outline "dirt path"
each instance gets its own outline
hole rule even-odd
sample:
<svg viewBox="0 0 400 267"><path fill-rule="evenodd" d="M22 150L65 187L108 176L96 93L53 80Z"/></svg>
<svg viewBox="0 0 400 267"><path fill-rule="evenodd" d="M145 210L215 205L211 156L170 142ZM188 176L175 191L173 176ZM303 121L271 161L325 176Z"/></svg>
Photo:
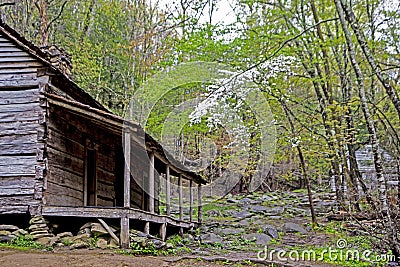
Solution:
<svg viewBox="0 0 400 267"><path fill-rule="evenodd" d="M17 266L42 267L104 267L163 267L167 266L176 267L182 267L186 266L197 267L211 267L222 266L219 264L207 261L200 261L196 259L192 259L180 260L176 257L168 257L136 256L138 257L122 255L115 252L98 250L74 250L54 251L50 252L46 251L28 250L22 250L7 248L0 248L0 267L11 267Z"/></svg>
<svg viewBox="0 0 400 267"><path fill-rule="evenodd" d="M0 248L0 267L26 266L33 267L95 267L154 267L208 267L235 266L248 266L243 263L243 259L249 258L254 258L250 255L226 255L226 257L216 256L198 258L194 256L172 257L132 256L122 255L115 252L99 250L69 250L53 251L23 250L7 248ZM255 258L249 266L272 266L277 267L281 266L294 267L299 267L314 266L325 267L331 265L312 265L305 263L289 263L281 264L277 263L273 264L266 262L258 262Z"/></svg>

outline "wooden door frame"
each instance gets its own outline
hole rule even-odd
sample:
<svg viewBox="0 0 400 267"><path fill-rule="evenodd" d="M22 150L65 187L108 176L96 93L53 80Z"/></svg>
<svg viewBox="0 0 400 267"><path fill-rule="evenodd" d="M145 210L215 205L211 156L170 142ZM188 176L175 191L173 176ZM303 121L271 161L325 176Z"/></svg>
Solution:
<svg viewBox="0 0 400 267"><path fill-rule="evenodd" d="M88 151L90 150L94 151L94 185L95 189L94 194L94 206L97 206L97 165L98 149L98 145L94 142L88 138L87 138L85 143L85 147L84 172L84 176L83 197L83 206L89 206L88 203L89 198L88 193Z"/></svg>

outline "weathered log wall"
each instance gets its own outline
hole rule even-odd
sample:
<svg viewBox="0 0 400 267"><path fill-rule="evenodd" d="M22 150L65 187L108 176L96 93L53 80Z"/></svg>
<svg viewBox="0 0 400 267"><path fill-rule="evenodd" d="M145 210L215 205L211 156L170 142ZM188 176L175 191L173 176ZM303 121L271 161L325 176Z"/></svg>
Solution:
<svg viewBox="0 0 400 267"><path fill-rule="evenodd" d="M38 206L41 201L45 168L45 162L43 157L44 145L44 113L40 106L40 89L46 81L46 77L37 77L37 69L43 66L40 62L18 47L0 34L0 214L7 213L22 213L27 212L29 206Z"/></svg>
<svg viewBox="0 0 400 267"><path fill-rule="evenodd" d="M88 119L69 110L58 106L54 106L50 104L48 112L48 135L47 146L48 164L49 168L47 178L47 188L45 192L45 203L49 205L62 206L84 206L84 192L86 160L86 145L88 142L94 144L96 152L96 160L97 196L96 201L98 206L123 206L123 168L124 160L122 146L122 132L118 133L97 124L92 120ZM142 183L142 177L147 175L148 169L145 159L132 152L132 165L131 167L132 175L140 179L131 179L131 207L138 208L142 208L143 202L143 192L141 188L138 184ZM132 151L138 151L139 147L135 142L132 142Z"/></svg>
<svg viewBox="0 0 400 267"><path fill-rule="evenodd" d="M85 164L86 156L85 147L88 139L96 145L97 204L100 206L114 206L116 197L114 186L118 174L115 168L116 144L119 140L113 137L106 129L102 129L95 125L90 121L73 114L64 109L50 106L48 124L48 143L47 147L49 171L46 194L46 203L50 205L71 206L84 206L84 200Z"/></svg>
<svg viewBox="0 0 400 267"><path fill-rule="evenodd" d="M50 104L43 93L55 93L69 99L77 99L69 94L76 89L74 84L61 84L64 80L51 71L48 66L0 34L0 214L19 213L26 213L29 207L33 207L33 212L40 212L39 205L84 206L84 197L87 144L88 140L96 145L96 201L98 206L118 206L123 198L123 175L124 163L121 134L107 128L105 123L97 124L87 116L82 116L69 109ZM148 198L141 188L148 186L144 182L148 176L149 167L148 156L144 157L145 152L132 140L132 157L131 202L131 207L148 209ZM79 91L75 94L82 98L84 93ZM97 101L88 101L96 107ZM156 211L158 210L158 201L155 201ZM158 179L155 185L159 187Z"/></svg>

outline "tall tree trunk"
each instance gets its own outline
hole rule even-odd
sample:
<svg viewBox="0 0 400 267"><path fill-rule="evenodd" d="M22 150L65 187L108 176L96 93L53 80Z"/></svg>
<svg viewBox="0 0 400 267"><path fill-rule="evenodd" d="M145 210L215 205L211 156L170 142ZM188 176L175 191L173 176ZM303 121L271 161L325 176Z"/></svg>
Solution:
<svg viewBox="0 0 400 267"><path fill-rule="evenodd" d="M312 222L313 226L317 226L317 222L313 201L313 196L312 192L310 179L307 172L306 165L303 154L301 146L299 143L296 147L298 154L302 171L302 174L306 185L310 207L311 216L312 218ZM291 118L291 115L285 102L281 100L280 101L281 105L288 119L292 135L295 135L295 129L294 124Z"/></svg>
<svg viewBox="0 0 400 267"><path fill-rule="evenodd" d="M48 0L35 0L35 4L39 12L40 20L40 46L46 46L48 45L49 33L48 22L49 24L48 11L49 4Z"/></svg>
<svg viewBox="0 0 400 267"><path fill-rule="evenodd" d="M351 8L346 4L344 0L340 0L344 13L350 25L365 56L373 71L385 89L387 94L395 107L395 108L400 119L400 102L398 94L393 85L388 75L382 72L381 68L376 62L374 55L371 51L369 46L361 29L360 28L354 13Z"/></svg>
<svg viewBox="0 0 400 267"><path fill-rule="evenodd" d="M344 15L344 11L340 0L334 0L341 24L343 29L349 53L350 61L355 72L356 78L359 88L359 92L361 104L370 137L373 152L375 168L378 181L381 205L384 217L386 221L387 231L390 242L389 244L396 258L398 259L400 255L400 248L398 243L396 230L393 224L387 203L386 188L386 183L383 174L383 170L379 148L379 142L374 123L369 110L367 97L366 96L363 74L356 59L355 48L351 38L351 34L348 28L346 20Z"/></svg>

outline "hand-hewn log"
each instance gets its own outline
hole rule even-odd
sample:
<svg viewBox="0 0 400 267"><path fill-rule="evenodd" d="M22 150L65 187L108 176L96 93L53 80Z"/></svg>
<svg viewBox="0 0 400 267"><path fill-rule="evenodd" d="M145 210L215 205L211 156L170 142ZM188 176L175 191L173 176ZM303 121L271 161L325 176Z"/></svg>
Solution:
<svg viewBox="0 0 400 267"><path fill-rule="evenodd" d="M25 55L21 54L18 55L16 54L6 57L3 56L3 53L1 53L2 57L0 57L0 63L5 63L22 62L27 62L36 61L36 59L35 59L29 55ZM12 56L14 57L11 57Z"/></svg>
<svg viewBox="0 0 400 267"><path fill-rule="evenodd" d="M72 205L70 206L82 205L83 201L83 191L65 187L65 185L61 185L48 181L47 183L47 187L46 194L48 202L48 204L55 205ZM50 197L47 195L51 194L53 195Z"/></svg>
<svg viewBox="0 0 400 267"><path fill-rule="evenodd" d="M25 205L21 205L23 206L10 206L0 207L0 215L7 214L26 214L28 212L29 208L29 206Z"/></svg>
<svg viewBox="0 0 400 267"><path fill-rule="evenodd" d="M4 105L0 105L0 113L6 113L19 112L28 112L32 115L30 116L33 117L37 114L36 113L43 111L42 110L39 105L39 103L23 103L21 104L14 104Z"/></svg>
<svg viewBox="0 0 400 267"><path fill-rule="evenodd" d="M35 61L30 61L32 62L18 62L12 63L14 62L6 63L0 63L0 69L17 69L24 68L39 67L43 66L43 64Z"/></svg>
<svg viewBox="0 0 400 267"><path fill-rule="evenodd" d="M1 80L0 83L0 88L4 89L8 88L9 89L16 89L33 88L38 88L39 84L38 80L36 78L32 78L30 79L26 79L14 80L16 79L8 80ZM0 61L0 66L2 66L2 64ZM1 62L1 58L0 60Z"/></svg>
<svg viewBox="0 0 400 267"><path fill-rule="evenodd" d="M37 123L38 119L37 117L33 120L29 121L15 122L16 121L8 122L4 122L0 124L0 138L1 136L10 135L18 135L33 134L37 133L37 129L38 127Z"/></svg>
<svg viewBox="0 0 400 267"><path fill-rule="evenodd" d="M37 162L36 159L36 155L27 156L23 156L18 155L14 156L0 156L0 177L5 176L17 176L19 175L24 176L32 174L35 174L35 169L34 167Z"/></svg>
<svg viewBox="0 0 400 267"><path fill-rule="evenodd" d="M0 95L0 105L6 105L21 104L34 103L38 103L39 101L39 92L38 88L32 89L23 90L15 91L16 90L9 91L5 91L4 88L1 88ZM0 85L1 87L1 82Z"/></svg>

